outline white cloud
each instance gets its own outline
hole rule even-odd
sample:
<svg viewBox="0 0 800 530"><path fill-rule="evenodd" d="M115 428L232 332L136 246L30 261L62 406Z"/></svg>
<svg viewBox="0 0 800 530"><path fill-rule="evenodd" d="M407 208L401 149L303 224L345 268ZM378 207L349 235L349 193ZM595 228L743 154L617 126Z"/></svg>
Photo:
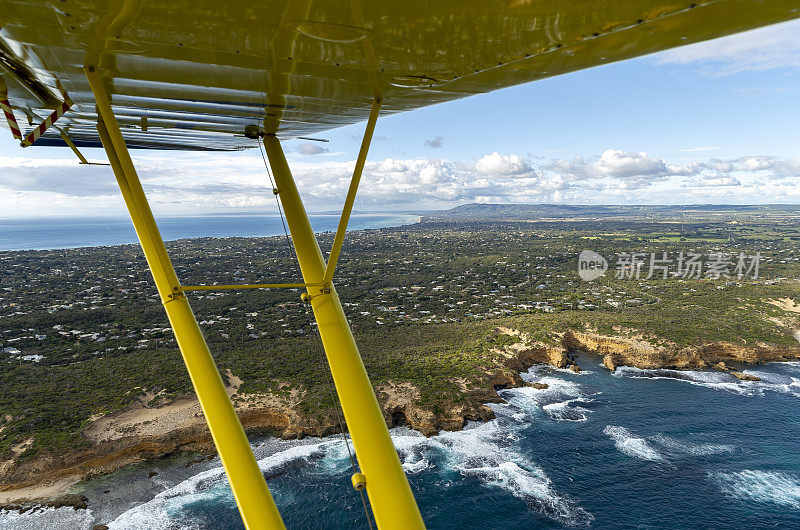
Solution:
<svg viewBox="0 0 800 530"><path fill-rule="evenodd" d="M744 157L733 161L734 167L736 170L745 171L760 171L772 168L775 162L774 157Z"/></svg>
<svg viewBox="0 0 800 530"><path fill-rule="evenodd" d="M300 154L309 156L313 155L317 155L329 152L327 148L316 144L310 143L303 143L296 147L296 152Z"/></svg>
<svg viewBox="0 0 800 530"><path fill-rule="evenodd" d="M800 19L782 23L705 42L693 44L659 53L657 57L657 64L698 64L707 67L707 72L712 75L730 75L745 71L762 71L775 68L788 67L795 68L800 66Z"/></svg>
<svg viewBox="0 0 800 530"><path fill-rule="evenodd" d="M676 149L673 151L680 152L704 152L718 150L722 147L714 146L698 146L696 147L681 149Z"/></svg>
<svg viewBox="0 0 800 530"><path fill-rule="evenodd" d="M703 176L695 180L693 184L697 186L706 187L733 186L738 186L742 184L737 178L729 176L721 175L719 176Z"/></svg>
<svg viewBox="0 0 800 530"><path fill-rule="evenodd" d="M616 189L635 189L649 186L654 183L676 175L690 175L697 172L695 165L670 165L662 159L650 157L645 153L610 149L603 152L600 156L590 160L577 156L570 160L554 160L543 168L573 181L608 178Z"/></svg>
<svg viewBox="0 0 800 530"><path fill-rule="evenodd" d="M771 168L775 177L782 178L780 177L787 178L800 177L800 158L794 158L796 159L778 160L773 161Z"/></svg>
<svg viewBox="0 0 800 530"><path fill-rule="evenodd" d="M424 144L426 147L433 148L441 148L443 145L443 140L444 140L442 136L437 136L432 139L425 140Z"/></svg>
<svg viewBox="0 0 800 530"><path fill-rule="evenodd" d="M704 163L700 162L696 163L698 167L709 169L717 172L728 173L734 169L734 161L728 161L716 158L711 158L708 162Z"/></svg>
<svg viewBox="0 0 800 530"><path fill-rule="evenodd" d="M593 171L600 175L619 179L642 178L654 178L661 177L671 174L663 160L648 157L646 153L626 152L619 150L606 150L597 162L589 165Z"/></svg>
<svg viewBox="0 0 800 530"><path fill-rule="evenodd" d="M662 203L731 202L800 202L800 159L780 159L764 156L750 156L731 159L712 158L680 165L641 152L610 149L596 156L545 161L494 152L467 162L441 159L388 158L366 162L358 200L360 205L374 210L419 207L443 207L469 202ZM254 209L272 211L274 202L267 173L260 155L247 152L204 157L201 171L195 155L178 153L138 153L135 161L145 189L155 209L174 213ZM20 215L46 207L51 213L108 212L122 212L122 203L111 168L100 166L79 166L72 160L36 160L0 156L0 211L4 215ZM299 188L311 212L340 206L350 182L354 162L295 159L290 163Z"/></svg>
<svg viewBox="0 0 800 530"><path fill-rule="evenodd" d="M0 189L14 190L30 192L41 191L86 197L93 196L109 195L118 192L116 181L109 168L102 166L80 166L77 160L56 159L52 160L38 159L31 159L20 157L0 157Z"/></svg>
<svg viewBox="0 0 800 530"><path fill-rule="evenodd" d="M475 164L475 168L479 174L493 176L498 176L521 175L532 173L534 171L529 162L516 155L503 155L496 152L478 159Z"/></svg>

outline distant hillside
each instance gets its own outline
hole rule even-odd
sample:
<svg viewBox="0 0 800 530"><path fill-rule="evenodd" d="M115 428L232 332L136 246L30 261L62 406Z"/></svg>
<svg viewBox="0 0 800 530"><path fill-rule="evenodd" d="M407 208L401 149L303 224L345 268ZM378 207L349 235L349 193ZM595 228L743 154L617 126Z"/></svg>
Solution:
<svg viewBox="0 0 800 530"><path fill-rule="evenodd" d="M567 220L571 219L622 218L633 218L642 219L653 218L661 220L695 218L750 217L755 215L786 216L800 215L800 205L657 205L653 206L643 205L573 205L551 204L466 204L444 211L429 214L422 218L422 222L508 221L545 220L550 219Z"/></svg>

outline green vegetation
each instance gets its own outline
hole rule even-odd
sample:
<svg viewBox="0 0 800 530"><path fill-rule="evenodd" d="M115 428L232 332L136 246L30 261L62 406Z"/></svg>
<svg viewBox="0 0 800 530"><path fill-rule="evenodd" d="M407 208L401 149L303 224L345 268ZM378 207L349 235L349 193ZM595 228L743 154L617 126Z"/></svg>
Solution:
<svg viewBox="0 0 800 530"><path fill-rule="evenodd" d="M467 399L458 381L474 387L486 386L486 371L499 360L496 351L521 340L495 331L497 325L528 331L535 340L554 343L564 330L592 328L607 334L633 328L656 340L688 345L722 340L742 344L797 344L790 330L795 315L765 302L776 299L799 300L800 225L782 209L762 212L714 212L712 217L659 222L649 219L584 219L580 222L525 220L462 221L442 217L409 227L350 233L336 282L373 384L409 382L419 388L423 404L435 410ZM80 432L90 416L120 409L147 391L176 395L192 390L138 246L128 246L0 253L0 364L0 454L7 459L13 446L33 436L35 442L21 457L86 445ZM328 388L329 376L319 338L297 291L194 292L189 297L222 373L228 370L242 379L241 393L268 392L286 396L293 387L305 391L302 411L315 416L334 407ZM300 275L284 239L207 238L170 243L179 276L186 284L296 282ZM578 279L576 255L587 248L610 258L620 253L724 252L733 255L762 253L760 277L720 278L615 279L613 269L593 283ZM330 248L330 234L323 236L322 248Z"/></svg>

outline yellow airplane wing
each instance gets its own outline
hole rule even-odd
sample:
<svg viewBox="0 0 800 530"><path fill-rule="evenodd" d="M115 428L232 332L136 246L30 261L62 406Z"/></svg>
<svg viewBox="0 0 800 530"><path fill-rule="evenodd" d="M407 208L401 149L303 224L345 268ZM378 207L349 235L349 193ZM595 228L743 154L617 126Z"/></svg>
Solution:
<svg viewBox="0 0 800 530"><path fill-rule="evenodd" d="M637 0L619 1L597 0L469 0L365 2L359 0L226 2L218 0L0 0L0 68L9 106L25 137L68 97L74 101L57 123L78 146L100 147L94 99L82 67L97 65L126 140L130 148L225 150L256 146L245 134L246 126L259 127L284 139L308 136L366 119L374 96L383 98L382 114L391 114L679 46L798 17L800 4L797 0ZM64 146L60 132L50 126L34 144Z"/></svg>

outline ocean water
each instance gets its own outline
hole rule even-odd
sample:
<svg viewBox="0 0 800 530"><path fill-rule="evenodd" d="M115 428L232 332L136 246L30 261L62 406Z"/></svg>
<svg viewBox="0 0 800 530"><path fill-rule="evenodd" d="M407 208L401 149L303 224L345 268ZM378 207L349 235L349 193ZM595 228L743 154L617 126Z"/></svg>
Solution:
<svg viewBox="0 0 800 530"><path fill-rule="evenodd" d="M70 248L90 246L101 246L137 243L137 238L130 219L124 218L36 218L32 219L0 219L0 250L16 250ZM186 238L209 237L260 237L284 234L280 216L274 215L209 215L205 216L171 217L158 217L157 222L162 236L166 241ZM348 230L388 227L414 223L419 220L419 216L400 214L353 214L348 225ZM309 216L315 232L336 231L339 220L339 215L318 215Z"/></svg>
<svg viewBox="0 0 800 530"><path fill-rule="evenodd" d="M493 405L497 418L487 423L472 423L464 430L427 438L404 428L393 429L392 434L428 528L503 529L584 527L599 528L721 528L800 528L800 363L763 365L744 370L762 378L763 382L743 382L723 373L622 369L612 376L594 358L581 355L578 363L586 369L583 373L534 366L523 378L549 384L549 389L520 388L501 391L506 403ZM0 514L0 526L12 528L79 528L102 522L113 529L241 529L242 525L217 459L187 466L186 458L144 464L93 480L83 487L92 508L86 512L63 508L22 515ZM340 437L298 441L254 440L254 449L288 528L367 528L361 501L349 483L349 462Z"/></svg>

